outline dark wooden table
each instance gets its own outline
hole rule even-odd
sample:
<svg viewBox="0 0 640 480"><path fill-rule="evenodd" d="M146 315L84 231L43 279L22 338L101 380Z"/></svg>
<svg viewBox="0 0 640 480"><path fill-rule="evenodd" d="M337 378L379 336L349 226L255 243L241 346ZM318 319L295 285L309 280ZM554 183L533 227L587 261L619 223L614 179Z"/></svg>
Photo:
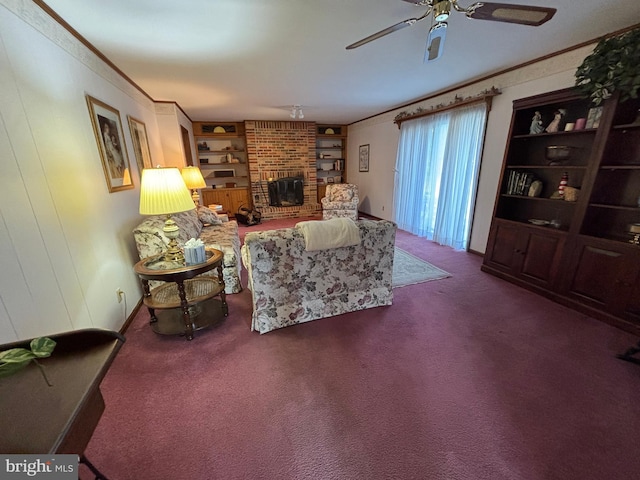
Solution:
<svg viewBox="0 0 640 480"><path fill-rule="evenodd" d="M193 265L184 265L164 260L161 254L141 260L134 267L135 273L141 278L144 291L143 303L147 306L151 319L150 324L155 333L171 335L185 335L188 341L193 339L195 331L212 325L228 314L222 268L223 252L216 249L206 249L207 261ZM149 280L168 282L163 285L150 290ZM217 277L198 276L217 267ZM219 302L215 297L220 296Z"/></svg>
<svg viewBox="0 0 640 480"><path fill-rule="evenodd" d="M14 374L0 379L0 452L6 454L77 454L84 460L83 453L104 410L105 406L99 386L125 339L122 335L116 332L98 329L86 329L48 336L57 342L51 357L38 360L53 386L48 386L39 369L33 362ZM12 348L29 348L30 339L0 346L2 351Z"/></svg>

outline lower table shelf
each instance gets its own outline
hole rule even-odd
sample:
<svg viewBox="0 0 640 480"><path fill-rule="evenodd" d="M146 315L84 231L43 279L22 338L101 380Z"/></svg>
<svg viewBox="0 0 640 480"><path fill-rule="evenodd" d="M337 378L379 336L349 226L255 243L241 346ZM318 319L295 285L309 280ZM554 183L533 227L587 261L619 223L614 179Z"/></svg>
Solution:
<svg viewBox="0 0 640 480"><path fill-rule="evenodd" d="M211 298L189 307L190 315L193 331L199 330L219 324L228 314L228 305L217 298ZM159 334L168 335L185 335L185 329L184 316L181 308L173 308L159 310L155 312L155 321L153 316L150 325L153 331Z"/></svg>
<svg viewBox="0 0 640 480"><path fill-rule="evenodd" d="M225 289L224 284L220 282L214 277L199 277L183 281L187 300L189 305L193 305L219 294ZM171 309L180 307L181 305L177 283L166 283L166 284L152 290L150 296L144 298L144 304L150 308L159 309Z"/></svg>

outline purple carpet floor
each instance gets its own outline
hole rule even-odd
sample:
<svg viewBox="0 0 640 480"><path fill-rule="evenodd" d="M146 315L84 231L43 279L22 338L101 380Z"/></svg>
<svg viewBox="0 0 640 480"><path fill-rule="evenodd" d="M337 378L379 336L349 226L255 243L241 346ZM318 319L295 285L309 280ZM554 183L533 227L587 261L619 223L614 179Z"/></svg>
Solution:
<svg viewBox="0 0 640 480"><path fill-rule="evenodd" d="M310 322L261 335L250 331L250 291L228 296L229 317L217 327L197 332L194 341L156 335L149 329L147 309L142 307L126 333L127 340L102 384L106 408L85 454L111 480L206 480L210 479L323 480L431 479L436 480L599 480L639 478L640 472L640 366L614 358L639 340L632 335L564 307L480 271L481 256L451 250L399 230L396 245L452 274L450 278L395 289L393 305ZM241 229L241 233L289 226L295 220L276 221Z"/></svg>

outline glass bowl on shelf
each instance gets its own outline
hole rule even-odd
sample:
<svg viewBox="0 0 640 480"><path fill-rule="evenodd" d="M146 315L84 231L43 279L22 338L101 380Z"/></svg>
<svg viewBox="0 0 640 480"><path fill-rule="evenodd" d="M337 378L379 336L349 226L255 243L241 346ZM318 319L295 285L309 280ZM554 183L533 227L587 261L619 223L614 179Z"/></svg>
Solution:
<svg viewBox="0 0 640 480"><path fill-rule="evenodd" d="M561 145L551 145L546 147L545 154L546 159L548 160L550 165L562 165L570 157L573 147Z"/></svg>

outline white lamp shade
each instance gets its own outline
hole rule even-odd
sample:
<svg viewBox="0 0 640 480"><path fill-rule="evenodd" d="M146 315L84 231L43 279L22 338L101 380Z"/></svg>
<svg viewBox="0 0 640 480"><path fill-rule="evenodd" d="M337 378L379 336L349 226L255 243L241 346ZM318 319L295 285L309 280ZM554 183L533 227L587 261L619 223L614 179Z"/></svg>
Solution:
<svg viewBox="0 0 640 480"><path fill-rule="evenodd" d="M182 176L187 188L191 189L195 189L204 188L207 186L202 174L200 170L197 166L189 166L182 169L181 172Z"/></svg>
<svg viewBox="0 0 640 480"><path fill-rule="evenodd" d="M141 181L140 204L140 214L145 215L158 215L176 213L190 210L195 208L191 195L182 177L178 168L169 167L171 168L163 168L143 169Z"/></svg>

